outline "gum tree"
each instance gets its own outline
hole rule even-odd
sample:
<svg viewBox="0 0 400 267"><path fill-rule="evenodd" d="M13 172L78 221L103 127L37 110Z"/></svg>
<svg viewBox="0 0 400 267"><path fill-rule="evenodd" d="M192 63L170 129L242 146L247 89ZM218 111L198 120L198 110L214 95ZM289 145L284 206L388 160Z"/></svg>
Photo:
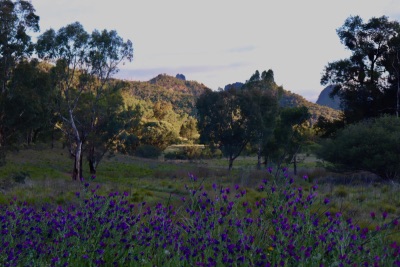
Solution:
<svg viewBox="0 0 400 267"><path fill-rule="evenodd" d="M250 97L250 91L242 91L233 88L225 91L214 91L208 90L199 97L196 104L198 112L198 128L200 135L200 142L219 148L228 159L229 163L229 170L231 170L235 159L239 156L245 147L251 142L259 138L259 127L262 123L262 116L255 113L261 109L254 109L254 97Z"/></svg>
<svg viewBox="0 0 400 267"><path fill-rule="evenodd" d="M391 68L387 63L387 55L391 50L391 40L399 35L399 23L396 21L389 21L387 17L383 16L378 18L373 17L368 22L364 22L359 16L352 16L347 18L343 26L338 29L337 33L342 43L351 53L349 58L331 62L325 67L324 73L321 79L321 84L325 85L330 84L335 84L335 88L332 92L332 96L336 95L340 97L344 114L344 119L346 123L353 123L368 118L376 117L385 114L394 114L396 110L396 106L395 102L396 98L395 93L390 86L387 79Z"/></svg>
<svg viewBox="0 0 400 267"><path fill-rule="evenodd" d="M55 85L59 93L59 105L58 110L59 122L56 126L63 132L69 144L70 155L75 159L72 177L75 180L82 177L82 154L89 137L95 130L100 120L99 115L100 100L107 95L106 88L111 78L118 70L118 65L125 60L131 61L133 57L133 49L131 41L125 41L114 31L94 31L89 35L78 21L61 28L57 32L51 28L38 37L37 48L38 56L42 59L48 60L54 63L53 74Z"/></svg>
<svg viewBox="0 0 400 267"><path fill-rule="evenodd" d="M14 1L2 0L0 3L0 162L3 162L5 155L5 148L8 141L16 131L9 119L9 112L11 111L6 109L6 104L13 95L13 91L9 85L14 73L16 66L25 59L30 57L33 51L33 45L31 38L28 34L30 31L35 32L39 31L39 17L35 13L35 9L29 1Z"/></svg>

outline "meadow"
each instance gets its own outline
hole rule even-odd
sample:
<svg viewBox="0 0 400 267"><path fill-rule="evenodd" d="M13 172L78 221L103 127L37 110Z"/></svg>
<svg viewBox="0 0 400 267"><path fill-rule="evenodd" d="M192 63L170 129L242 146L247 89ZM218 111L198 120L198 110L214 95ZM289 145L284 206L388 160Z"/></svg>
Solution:
<svg viewBox="0 0 400 267"><path fill-rule="evenodd" d="M58 146L52 149L45 144L31 147L8 155L8 164L0 169L0 222L1 228L0 261L2 266L396 266L400 266L398 225L400 201L398 194L399 184L394 181L381 181L372 175L364 172L337 174L326 171L321 163L310 156L302 163L296 176L287 169L274 169L254 170L254 157L241 157L235 162L234 169L228 173L225 159L186 161L147 160L121 155L106 158L100 163L97 175L93 178L86 172L82 181L72 181L69 173L72 166L72 159L67 158L67 151Z"/></svg>

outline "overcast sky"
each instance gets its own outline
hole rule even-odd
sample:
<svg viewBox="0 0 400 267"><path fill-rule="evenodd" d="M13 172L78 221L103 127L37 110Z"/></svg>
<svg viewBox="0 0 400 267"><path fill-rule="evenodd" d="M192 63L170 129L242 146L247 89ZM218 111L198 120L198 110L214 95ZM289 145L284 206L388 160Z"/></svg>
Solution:
<svg viewBox="0 0 400 267"><path fill-rule="evenodd" d="M323 88L320 84L320 79L326 63L348 57L349 52L345 50L336 33L336 29L343 25L345 19L352 15L360 15L366 22L372 17L388 16L392 20L400 21L400 0L268 0L203 0L199 1L187 0L111 0L107 1L91 0L31 0L40 18L41 33L50 28L57 30L61 27L76 21L80 22L89 33L95 29L116 30L120 36L133 42L134 50L134 61L123 65L117 77L126 79L146 81L162 73L174 76L178 73L184 74L187 80L199 81L214 90L229 83L244 82L257 70L261 71L270 69L274 71L276 83L293 92L301 95L314 102Z"/></svg>

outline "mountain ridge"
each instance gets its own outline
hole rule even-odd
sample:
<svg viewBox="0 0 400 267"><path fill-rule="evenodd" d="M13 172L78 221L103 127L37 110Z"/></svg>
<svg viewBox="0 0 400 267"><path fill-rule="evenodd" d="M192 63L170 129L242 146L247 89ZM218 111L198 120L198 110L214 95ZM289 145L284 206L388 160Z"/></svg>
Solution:
<svg viewBox="0 0 400 267"><path fill-rule="evenodd" d="M129 96L138 98L140 100L148 101L152 102L163 101L171 103L175 112L179 114L185 113L194 116L196 115L195 104L198 97L206 90L210 89L201 82L185 80L165 74L160 74L148 81L129 81L127 91ZM283 107L294 107L303 105L307 107L312 115L311 122L313 123L317 121L319 116L323 116L332 119L338 119L341 112L332 108L308 101L303 96L284 89L280 101L280 105ZM225 88L234 87L237 89L244 83L236 82L225 86Z"/></svg>

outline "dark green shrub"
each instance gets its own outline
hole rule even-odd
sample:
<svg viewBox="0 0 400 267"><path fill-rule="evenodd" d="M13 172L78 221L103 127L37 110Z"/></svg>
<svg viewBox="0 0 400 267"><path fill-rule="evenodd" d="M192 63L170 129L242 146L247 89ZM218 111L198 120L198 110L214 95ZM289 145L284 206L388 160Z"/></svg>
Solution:
<svg viewBox="0 0 400 267"><path fill-rule="evenodd" d="M392 116L385 116L383 117L369 120L348 126L337 134L336 139L329 139L322 143L321 147L317 153L319 157L334 164L334 167L338 170L344 170L357 171L362 170L369 171L385 179L400 179L400 119Z"/></svg>
<svg viewBox="0 0 400 267"><path fill-rule="evenodd" d="M205 159L220 158L222 157L222 153L219 149L212 151L210 148L206 147L205 148L197 146L185 146L180 149L180 150L172 152L166 153L164 156L165 159L174 160L192 160Z"/></svg>
<svg viewBox="0 0 400 267"><path fill-rule="evenodd" d="M188 159L184 152L182 151L174 151L176 152L171 152L167 153L164 155L164 159L171 160L186 160Z"/></svg>
<svg viewBox="0 0 400 267"><path fill-rule="evenodd" d="M158 158L161 154L162 151L158 148L154 146L148 145L142 145L138 147L135 152L135 156L136 156L144 158Z"/></svg>
<svg viewBox="0 0 400 267"><path fill-rule="evenodd" d="M25 184L25 180L30 177L30 174L28 172L20 171L22 172L15 173L13 176L13 180L17 183Z"/></svg>

